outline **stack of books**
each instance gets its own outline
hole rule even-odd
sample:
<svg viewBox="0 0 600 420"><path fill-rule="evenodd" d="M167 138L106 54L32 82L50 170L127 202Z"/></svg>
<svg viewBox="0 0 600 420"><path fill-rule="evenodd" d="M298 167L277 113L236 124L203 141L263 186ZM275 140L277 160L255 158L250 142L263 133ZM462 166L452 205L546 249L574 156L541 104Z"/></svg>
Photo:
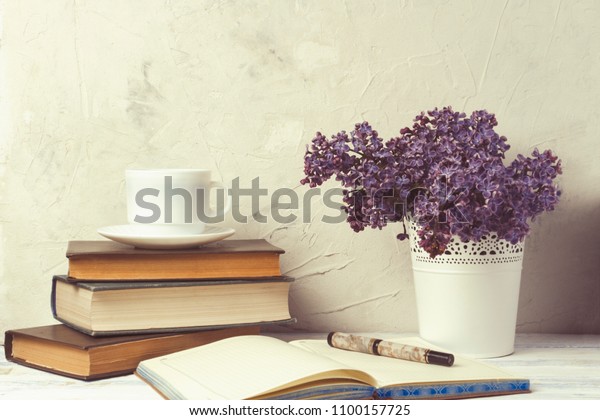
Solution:
<svg viewBox="0 0 600 420"><path fill-rule="evenodd" d="M195 248L176 250L144 250L110 241L70 241L67 248L68 274L52 276L51 308L53 315L61 324L7 331L5 335L5 352L7 359L25 365L85 380L97 379L133 373L140 361L160 356L234 336L259 334L261 325L294 322L289 313L288 294L292 279L281 274L279 257L284 251L263 240L226 240Z"/></svg>

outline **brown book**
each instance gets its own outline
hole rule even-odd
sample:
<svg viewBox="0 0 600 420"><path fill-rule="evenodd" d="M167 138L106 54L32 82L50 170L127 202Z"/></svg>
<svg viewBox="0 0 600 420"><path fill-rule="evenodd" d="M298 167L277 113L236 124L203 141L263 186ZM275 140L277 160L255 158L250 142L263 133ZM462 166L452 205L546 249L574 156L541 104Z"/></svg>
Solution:
<svg viewBox="0 0 600 420"><path fill-rule="evenodd" d="M191 331L238 326L293 322L289 314L288 295L292 279L288 277L273 277L266 280L213 280L177 282L173 281L135 282L69 282L65 276L53 276L51 307L54 317L59 321L79 331L93 336Z"/></svg>
<svg viewBox="0 0 600 420"><path fill-rule="evenodd" d="M84 380L93 380L124 375L133 373L140 361L199 346L233 336L259 334L260 330L259 326L250 326L174 334L131 335L108 337L93 337L76 331L62 324L5 331L5 354L7 360L30 367L66 376Z"/></svg>
<svg viewBox="0 0 600 420"><path fill-rule="evenodd" d="M111 241L102 240L96 241L69 241L66 255L69 262L69 277L74 280L88 280L129 281L154 279L166 280L240 278L254 278L280 276L280 255L285 251L264 240L225 240L194 248L173 250L151 250L141 249Z"/></svg>

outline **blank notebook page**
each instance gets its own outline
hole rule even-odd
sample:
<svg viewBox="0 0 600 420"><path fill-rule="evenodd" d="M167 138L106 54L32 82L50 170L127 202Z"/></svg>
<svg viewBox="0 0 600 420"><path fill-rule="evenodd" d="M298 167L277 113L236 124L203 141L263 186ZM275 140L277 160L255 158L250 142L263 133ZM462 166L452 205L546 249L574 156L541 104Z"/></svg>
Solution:
<svg viewBox="0 0 600 420"><path fill-rule="evenodd" d="M341 370L341 376L351 377L349 368L339 363L295 347L274 338L262 336L239 336L143 362L143 364L163 377L162 382L166 382L185 399L246 399L307 377L316 376L325 371ZM367 376L362 373L358 373L362 377Z"/></svg>

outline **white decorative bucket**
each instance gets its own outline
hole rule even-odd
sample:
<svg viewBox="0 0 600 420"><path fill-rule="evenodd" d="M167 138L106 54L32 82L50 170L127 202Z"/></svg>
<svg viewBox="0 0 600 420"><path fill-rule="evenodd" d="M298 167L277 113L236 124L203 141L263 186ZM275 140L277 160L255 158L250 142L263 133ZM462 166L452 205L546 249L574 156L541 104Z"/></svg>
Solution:
<svg viewBox="0 0 600 420"><path fill-rule="evenodd" d="M476 358L487 358L504 356L513 353L523 255L523 243L514 245L493 235L484 238L479 242L462 242L458 237L454 237L448 246L445 253L432 259L418 244L417 229L416 225L411 225L410 241L419 327L419 333L423 339L457 353Z"/></svg>

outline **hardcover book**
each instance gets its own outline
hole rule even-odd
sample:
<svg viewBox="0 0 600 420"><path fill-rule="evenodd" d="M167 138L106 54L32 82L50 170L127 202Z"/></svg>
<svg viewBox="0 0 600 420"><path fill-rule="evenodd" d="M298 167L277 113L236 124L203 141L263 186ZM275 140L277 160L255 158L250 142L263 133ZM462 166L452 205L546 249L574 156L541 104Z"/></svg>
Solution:
<svg viewBox="0 0 600 420"><path fill-rule="evenodd" d="M76 331L62 324L44 326L6 331L4 348L6 359L19 364L54 373L87 381L124 375L133 373L140 361L199 346L225 338L241 335L259 334L260 330L257 326L221 329L177 334L160 334L132 335L96 338Z"/></svg>
<svg viewBox="0 0 600 420"><path fill-rule="evenodd" d="M287 343L272 337L260 336L246 336L229 338L200 347L142 361L136 370L136 375L149 384L166 399L224 399L231 400L254 399L443 399L466 398L529 392L529 380L517 377L490 365L457 356L452 367L433 365L337 349L329 346L325 340L300 340ZM414 337L393 341L440 350Z"/></svg>
<svg viewBox="0 0 600 420"><path fill-rule="evenodd" d="M257 280L232 279L211 281L125 282L69 282L66 276L53 276L51 306L54 318L86 334L95 336L186 331L248 325L257 325L294 322L289 313L288 296L292 278L283 276Z"/></svg>
<svg viewBox="0 0 600 420"><path fill-rule="evenodd" d="M71 280L100 281L129 281L153 279L157 280L212 279L244 277L253 278L280 276L280 256L284 251L266 241L267 240L225 240L194 248L171 250L153 250L141 249L107 240L91 241L69 241L66 254L69 264L68 275Z"/></svg>

